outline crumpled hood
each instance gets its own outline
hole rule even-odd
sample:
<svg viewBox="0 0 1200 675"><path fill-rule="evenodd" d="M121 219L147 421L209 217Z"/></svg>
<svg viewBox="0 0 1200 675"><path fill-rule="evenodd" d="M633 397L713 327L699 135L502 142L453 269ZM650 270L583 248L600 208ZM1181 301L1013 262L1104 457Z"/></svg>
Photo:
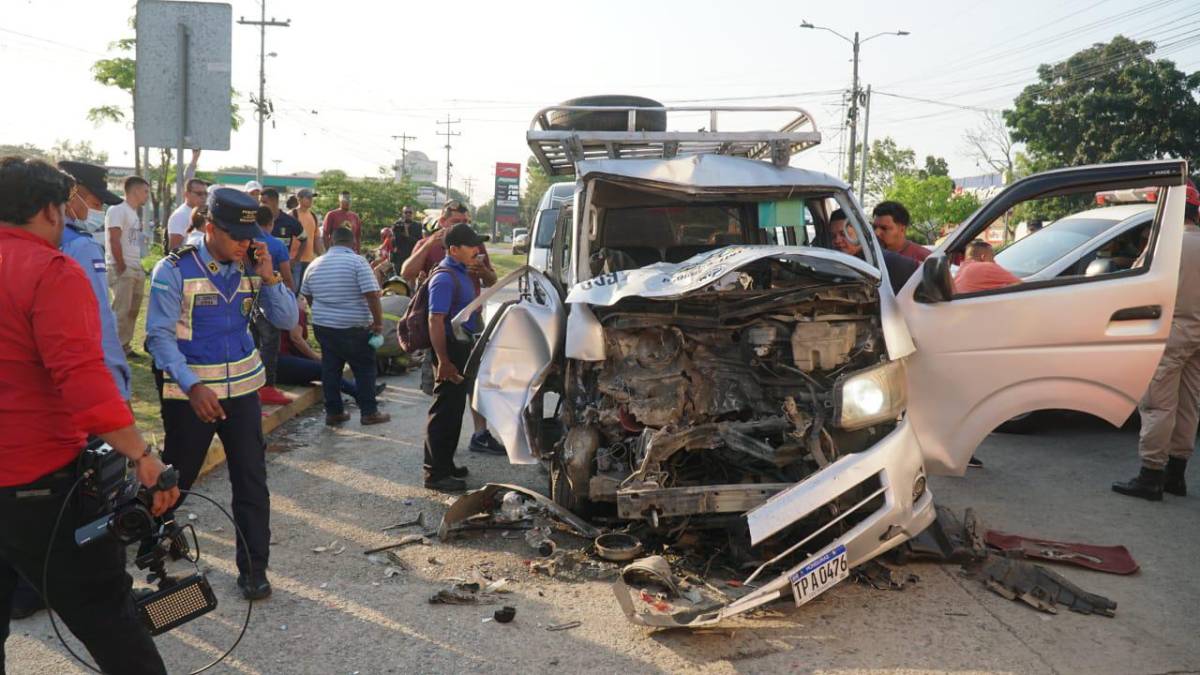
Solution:
<svg viewBox="0 0 1200 675"><path fill-rule="evenodd" d="M765 258L786 258L810 265L819 273L857 275L878 283L881 277L879 271L861 259L828 249L798 246L760 245L733 245L701 253L680 263L661 262L636 269L608 273L579 283L572 287L566 299L567 304L582 303L598 306L610 306L627 297L662 298L678 297L710 286L729 273Z"/></svg>

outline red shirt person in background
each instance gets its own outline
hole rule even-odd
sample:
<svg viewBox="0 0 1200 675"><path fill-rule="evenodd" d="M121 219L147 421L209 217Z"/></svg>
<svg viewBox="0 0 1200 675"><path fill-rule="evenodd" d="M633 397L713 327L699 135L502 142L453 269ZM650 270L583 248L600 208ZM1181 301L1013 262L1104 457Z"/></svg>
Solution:
<svg viewBox="0 0 1200 675"><path fill-rule="evenodd" d="M149 635L136 616L129 591L131 584L116 540L96 541L83 548L75 546L72 532L100 514L69 509L52 543L51 531L78 475L74 465L90 434L99 437L134 462L136 476L143 486L154 486L165 468L139 433L103 359L98 304L81 267L58 249L65 224L64 208L74 184L70 177L42 161L0 157L0 430L0 603L6 618L18 573L43 589L47 546L53 545L49 602L106 672L160 673L166 670ZM159 516L178 500L178 488L153 493L152 511ZM7 624L0 625L0 670Z"/></svg>
<svg viewBox="0 0 1200 675"><path fill-rule="evenodd" d="M989 243L978 239L971 242L966 249L966 256L954 279L954 290L957 295L1001 288L1021 283L1020 279L994 261L994 250Z"/></svg>
<svg viewBox="0 0 1200 675"><path fill-rule="evenodd" d="M909 212L901 203L893 201L885 201L878 204L873 210L873 227L880 242L884 248L893 252L912 259L919 263L925 260L930 254L929 250L908 240L906 236L906 231L911 221Z"/></svg>
<svg viewBox="0 0 1200 675"><path fill-rule="evenodd" d="M443 242L444 237L455 224L470 222L467 207L457 200L450 200L444 207L435 231L420 240L409 257L403 264L399 274L413 287L439 265L446 255L446 248ZM497 276L492 266L485 247L480 245L480 254L476 261L468 265L468 274L475 286L476 295L484 287L489 287L496 282Z"/></svg>
<svg viewBox="0 0 1200 675"><path fill-rule="evenodd" d="M328 212L325 216L322 228L322 238L325 250L331 248L331 238L334 231L342 227L349 227L354 232L354 242L353 249L356 253L360 252L362 224L358 214L350 210L350 192L340 192L339 197L339 208Z"/></svg>

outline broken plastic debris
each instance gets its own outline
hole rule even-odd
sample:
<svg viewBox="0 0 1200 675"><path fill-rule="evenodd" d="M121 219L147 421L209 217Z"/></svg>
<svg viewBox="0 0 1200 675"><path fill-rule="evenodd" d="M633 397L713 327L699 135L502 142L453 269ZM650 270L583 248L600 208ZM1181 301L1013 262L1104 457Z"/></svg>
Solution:
<svg viewBox="0 0 1200 675"><path fill-rule="evenodd" d="M313 548L312 551L316 553L322 553L334 550L339 542L339 540L333 540L330 544L318 546Z"/></svg>
<svg viewBox="0 0 1200 675"><path fill-rule="evenodd" d="M440 590L428 599L428 603L433 604L488 604L495 601L489 594L479 594L480 588L479 583L471 583L459 582L448 588Z"/></svg>
<svg viewBox="0 0 1200 675"><path fill-rule="evenodd" d="M390 578L396 576L400 574L402 570L392 566L387 566L383 573L385 578Z"/></svg>
<svg viewBox="0 0 1200 675"><path fill-rule="evenodd" d="M489 583L484 589L484 592L491 593L510 593L513 591L509 587L510 583L510 579L504 578Z"/></svg>
<svg viewBox="0 0 1200 675"><path fill-rule="evenodd" d="M558 624L553 624L546 627L546 630L550 632L567 630L582 626L581 621L575 620L569 622Z"/></svg>

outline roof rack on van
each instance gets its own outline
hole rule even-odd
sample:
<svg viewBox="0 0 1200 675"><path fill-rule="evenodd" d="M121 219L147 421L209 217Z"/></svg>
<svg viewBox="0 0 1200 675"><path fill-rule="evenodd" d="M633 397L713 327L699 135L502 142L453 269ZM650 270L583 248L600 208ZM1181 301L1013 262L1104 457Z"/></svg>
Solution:
<svg viewBox="0 0 1200 675"><path fill-rule="evenodd" d="M539 111L534 117L527 135L527 143L548 175L574 175L576 162L589 159L669 159L685 155L720 154L767 160L781 167L787 166L793 156L820 143L821 137L813 117L802 108L790 106L751 107L741 106L550 106ZM789 113L796 116L778 130L720 131L718 113ZM708 112L709 127L695 131L637 130L645 125L645 114L652 113L663 119L668 112ZM616 114L625 113L625 130L595 130L569 127L562 122L552 123L552 119L580 119L580 113L607 113L608 121Z"/></svg>

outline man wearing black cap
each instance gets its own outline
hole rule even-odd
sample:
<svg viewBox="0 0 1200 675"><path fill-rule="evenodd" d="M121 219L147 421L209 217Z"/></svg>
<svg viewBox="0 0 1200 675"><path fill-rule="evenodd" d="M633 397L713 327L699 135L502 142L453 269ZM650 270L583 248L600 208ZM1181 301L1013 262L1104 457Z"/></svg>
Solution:
<svg viewBox="0 0 1200 675"><path fill-rule="evenodd" d="M262 599L272 592L266 576L269 554L269 494L266 481L265 454L258 389L265 385L264 367L248 328L256 304L275 327L286 331L298 322L296 299L276 273L266 243L253 241L260 231L255 219L259 205L253 197L235 189L221 188L210 193L203 244L186 246L160 261L153 270L147 324L147 346L155 361L165 435L164 458L179 469L181 489L190 489L204 461L214 433L220 437L226 453L232 490L233 515L244 538L237 538L238 585L246 598Z"/></svg>
<svg viewBox="0 0 1200 675"><path fill-rule="evenodd" d="M442 261L431 273L429 283L429 335L435 359L435 386L428 416L424 452L424 487L441 491L460 491L465 489L466 467L455 467L453 460L461 432L463 414L471 384L461 375L473 345L455 340L450 327L450 320L478 296L467 266L474 264L487 237L479 235L468 223L459 223L448 229L442 238L447 253ZM476 334L482 329L480 316L476 314L462 326L469 333Z"/></svg>

